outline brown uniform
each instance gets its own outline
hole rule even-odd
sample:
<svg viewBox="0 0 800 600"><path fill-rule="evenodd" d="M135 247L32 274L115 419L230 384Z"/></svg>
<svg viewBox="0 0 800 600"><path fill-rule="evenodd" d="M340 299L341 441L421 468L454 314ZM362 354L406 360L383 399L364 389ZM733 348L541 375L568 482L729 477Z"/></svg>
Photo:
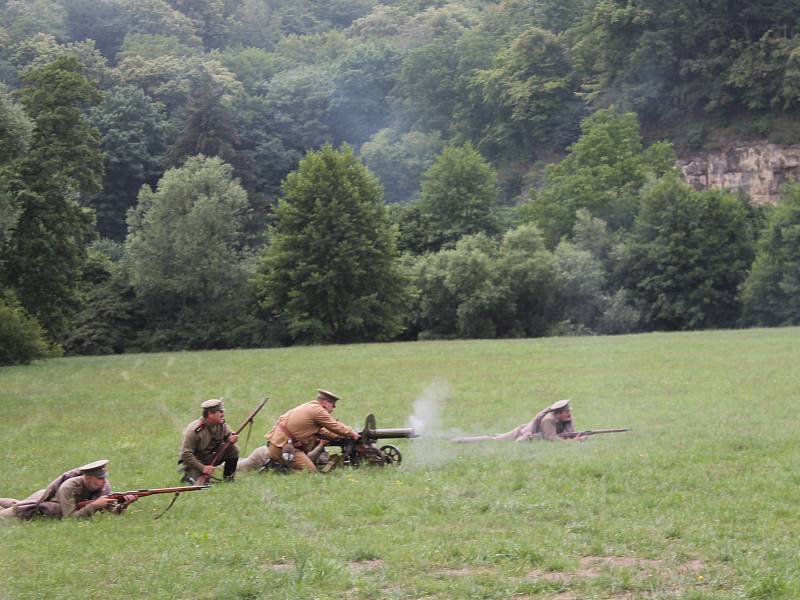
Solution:
<svg viewBox="0 0 800 600"><path fill-rule="evenodd" d="M354 430L335 419L322 405L317 399L297 406L280 417L274 428L266 435L270 458L282 464L287 464L282 456L283 448L291 437L294 443L294 456L289 466L295 470L316 470L314 463L306 454L316 446L317 437L332 440L352 435Z"/></svg>
<svg viewBox="0 0 800 600"><path fill-rule="evenodd" d="M179 461L183 466L185 479L193 481L202 473L204 466L210 464L214 455L223 445L232 431L226 423L209 425L204 419L200 418L190 423L184 430L180 452ZM216 464L225 463L225 474L229 475L235 471L238 460L239 450L237 444L230 444L222 456L217 459Z"/></svg>
<svg viewBox="0 0 800 600"><path fill-rule="evenodd" d="M55 480L46 488L39 490L24 500L18 501L11 499L4 499L3 505L12 503L11 507L0 510L0 518L15 516L26 520L38 515L58 518L67 517L80 518L89 517L100 509L91 505L78 509L77 504L83 501L92 501L111 492L110 483L106 480L102 489L93 492L87 488L81 471L76 469L65 473ZM121 512L122 507L118 505L110 505L105 509L114 512Z"/></svg>
<svg viewBox="0 0 800 600"><path fill-rule="evenodd" d="M558 420L549 407L541 411L530 421L522 424L510 431L502 434L467 437L458 438L453 441L464 443L487 441L523 441L534 439L561 440L559 434L575 432L572 420L563 422Z"/></svg>

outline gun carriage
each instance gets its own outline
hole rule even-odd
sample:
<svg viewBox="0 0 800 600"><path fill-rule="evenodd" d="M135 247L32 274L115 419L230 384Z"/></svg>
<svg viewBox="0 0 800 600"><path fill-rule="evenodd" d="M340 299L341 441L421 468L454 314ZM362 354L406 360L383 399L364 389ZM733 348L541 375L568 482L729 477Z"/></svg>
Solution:
<svg viewBox="0 0 800 600"><path fill-rule="evenodd" d="M374 466L400 465L402 461L402 454L397 446L390 444L379 445L382 440L395 439L407 439L417 437L416 431L412 428L401 428L381 429L377 428L374 414L369 414L366 419L364 428L360 431L358 440L346 438L330 441L324 446L318 446L309 456L322 472L327 472L340 465L350 467L357 468L363 465ZM326 450L331 447L340 447L340 453L332 455ZM320 452L316 453L319 448Z"/></svg>
<svg viewBox="0 0 800 600"><path fill-rule="evenodd" d="M358 440L347 438L321 441L308 455L321 472L328 472L340 466L355 468L363 466L375 466L400 465L402 461L402 454L398 447L392 444L381 444L382 440L397 439L407 439L418 437L416 431L412 428L401 428L381 429L377 428L374 414L369 414L366 419L364 428L360 431ZM288 471L287 467L269 460L261 470L273 470L281 472ZM332 454L328 451L332 448L339 448L340 452Z"/></svg>

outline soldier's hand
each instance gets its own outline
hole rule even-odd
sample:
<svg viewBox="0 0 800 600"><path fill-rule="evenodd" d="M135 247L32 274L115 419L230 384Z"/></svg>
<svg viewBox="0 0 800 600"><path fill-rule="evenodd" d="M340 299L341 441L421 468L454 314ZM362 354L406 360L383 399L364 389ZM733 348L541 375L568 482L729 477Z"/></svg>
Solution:
<svg viewBox="0 0 800 600"><path fill-rule="evenodd" d="M232 433L229 435L228 442L229 440L231 444L235 444L236 443L238 439L238 435L234 433Z"/></svg>
<svg viewBox="0 0 800 600"><path fill-rule="evenodd" d="M586 434L580 433L574 439L577 441L585 441L588 437Z"/></svg>
<svg viewBox="0 0 800 600"><path fill-rule="evenodd" d="M204 474L209 476L213 474L215 466L211 465L204 465L202 472Z"/></svg>
<svg viewBox="0 0 800 600"><path fill-rule="evenodd" d="M137 496L133 494L128 494L124 496L124 502L126 506L134 502L138 499L138 496Z"/></svg>
<svg viewBox="0 0 800 600"><path fill-rule="evenodd" d="M354 431L350 433L350 438L356 441L357 441L360 439L360 435L356 432Z"/></svg>
<svg viewBox="0 0 800 600"><path fill-rule="evenodd" d="M91 505L97 508L104 508L112 504L116 503L115 499L108 496L101 496L92 502Z"/></svg>

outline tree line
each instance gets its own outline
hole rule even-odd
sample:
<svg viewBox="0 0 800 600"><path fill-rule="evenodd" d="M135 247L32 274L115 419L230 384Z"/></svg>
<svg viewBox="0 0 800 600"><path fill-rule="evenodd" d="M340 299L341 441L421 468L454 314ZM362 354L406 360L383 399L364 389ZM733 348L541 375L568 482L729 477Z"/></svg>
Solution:
<svg viewBox="0 0 800 600"><path fill-rule="evenodd" d="M779 135L791 141L797 98L795 15L789 2L723 3L515 0L496 2L395 1L161 0L0 0L0 261L0 363L23 361L50 353L91 353L427 338L528 336L797 323L797 189L789 187L776 209L752 207L744 197L717 191L696 192L683 185L675 171L674 147L707 144L710 130L738 123L741 135ZM674 142L646 142L639 126L663 132Z"/></svg>

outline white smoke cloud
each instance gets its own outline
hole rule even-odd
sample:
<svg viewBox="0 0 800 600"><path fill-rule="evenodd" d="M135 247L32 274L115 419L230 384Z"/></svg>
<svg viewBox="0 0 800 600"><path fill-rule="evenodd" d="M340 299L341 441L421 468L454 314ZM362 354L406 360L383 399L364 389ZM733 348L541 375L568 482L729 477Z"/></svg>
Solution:
<svg viewBox="0 0 800 600"><path fill-rule="evenodd" d="M446 381L440 380L435 380L425 388L413 403L413 413L408 420L409 426L413 428L419 437L412 441L408 452L409 456L408 460L405 464L414 467L429 467L438 466L446 462L455 456L457 450L448 438L448 433L443 429L442 418L447 402L452 392Z"/></svg>

